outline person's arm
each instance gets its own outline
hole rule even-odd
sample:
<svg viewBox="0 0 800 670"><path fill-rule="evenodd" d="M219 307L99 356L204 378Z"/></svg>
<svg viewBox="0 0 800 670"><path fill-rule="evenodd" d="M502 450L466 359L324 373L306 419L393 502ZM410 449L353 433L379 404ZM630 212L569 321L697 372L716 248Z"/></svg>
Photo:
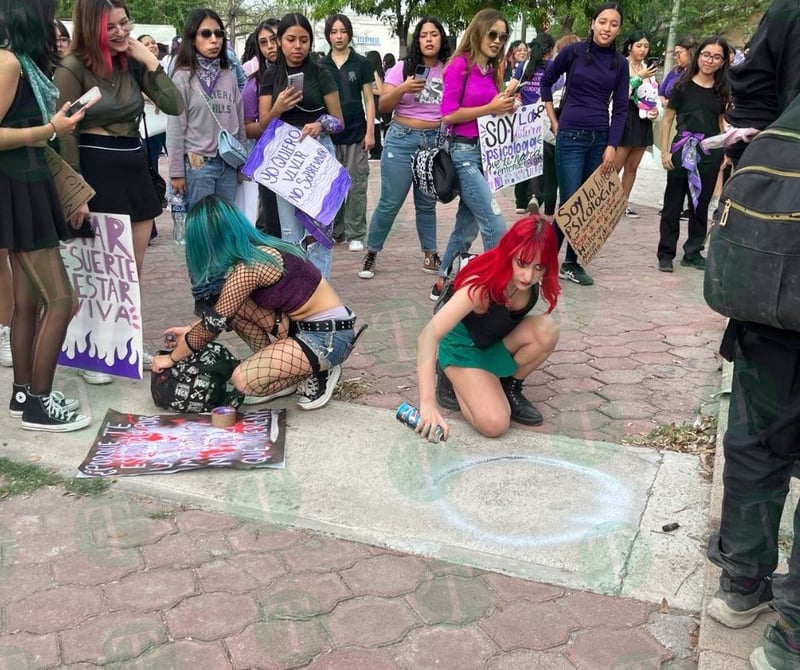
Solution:
<svg viewBox="0 0 800 670"><path fill-rule="evenodd" d="M662 121L661 144L661 150L662 166L667 170L671 170L675 168L672 161L671 146L670 129L674 120L676 112L673 108L668 106L665 111Z"/></svg>
<svg viewBox="0 0 800 670"><path fill-rule="evenodd" d="M183 109L182 100L173 82L166 73L155 55L150 52L142 43L135 39L129 38L129 45L128 56L139 63L142 69L141 80L141 89L146 96L151 99L158 109L169 115L179 114Z"/></svg>
<svg viewBox="0 0 800 670"><path fill-rule="evenodd" d="M63 62L57 66L52 80L59 90L59 97L56 108L62 108L65 104L76 101L86 92L81 79L73 69L73 65L77 69L83 68L82 63L73 57L67 56L69 67ZM62 157L70 166L74 170L80 174L81 170L78 146L78 130L76 125L70 133L60 138L59 145L59 150ZM11 90L16 91L16 82Z"/></svg>
<svg viewBox="0 0 800 670"><path fill-rule="evenodd" d="M364 152L367 153L375 146L375 113L374 96L372 88L372 82L363 84L362 93L367 127L363 145Z"/></svg>
<svg viewBox="0 0 800 670"><path fill-rule="evenodd" d="M618 68L614 88L612 92L612 111L608 139L608 144L603 154L602 163L602 172L607 174L611 170L613 170L616 156L616 149L621 141L628 112L629 88L629 67L626 59L622 66Z"/></svg>
<svg viewBox="0 0 800 670"><path fill-rule="evenodd" d="M289 87L283 89L278 95L273 102L273 95L271 86L268 93L262 90L259 96L259 113L258 122L262 132L269 124L274 119L279 119L283 113L287 111L296 105L302 100L303 92Z"/></svg>
<svg viewBox="0 0 800 670"><path fill-rule="evenodd" d="M469 84L469 76L466 58L458 57L458 60L446 68L443 77L443 90L441 106L442 120L446 125L455 125L468 122L489 114L503 115L514 111L515 103L514 97L505 96L503 92L499 92L486 104L470 107L463 107L458 102L463 98L462 93Z"/></svg>
<svg viewBox="0 0 800 670"><path fill-rule="evenodd" d="M445 440L449 434L449 428L436 401L435 392L436 361L439 342L468 314L481 306L480 299L481 291L476 291L471 298L467 287L463 287L456 292L451 298L433 317L423 329L418 338L417 369L420 400L420 421L416 431L424 435L428 434L427 428L438 425L443 428Z"/></svg>
<svg viewBox="0 0 800 670"><path fill-rule="evenodd" d="M168 155L168 172L173 192L177 194L185 194L185 182L184 157L186 153L185 140L188 124L187 115L189 107L189 98L190 90L188 86L189 79L187 71L182 69L175 72L173 81L181 99L182 111L177 115L170 115L167 120L167 128L166 147Z"/></svg>
<svg viewBox="0 0 800 670"><path fill-rule="evenodd" d="M237 85L234 97L235 99L235 112L237 117L238 127L237 139L243 143L248 139L247 129L244 118L244 106L242 97Z"/></svg>

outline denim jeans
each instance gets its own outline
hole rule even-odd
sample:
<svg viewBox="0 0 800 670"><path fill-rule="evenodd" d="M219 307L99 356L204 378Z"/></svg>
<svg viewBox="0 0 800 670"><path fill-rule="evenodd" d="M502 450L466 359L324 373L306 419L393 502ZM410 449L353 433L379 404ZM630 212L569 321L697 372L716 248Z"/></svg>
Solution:
<svg viewBox="0 0 800 670"><path fill-rule="evenodd" d="M224 198L234 204L237 186L237 171L228 165L218 156L206 159L202 167L198 168L193 168L189 165L188 158L184 157L184 165L186 180L186 187L185 202L187 210L205 196L215 194Z"/></svg>
<svg viewBox="0 0 800 670"><path fill-rule="evenodd" d="M381 190L379 202L371 217L367 241L367 250L377 252L381 251L399 211L404 203L413 183L410 165L413 154L419 146L431 147L437 145L438 129L416 130L392 121L386 133L381 159ZM415 205L417 233L422 251L436 251L437 245L436 200L426 196L414 185L413 196Z"/></svg>
<svg viewBox="0 0 800 670"><path fill-rule="evenodd" d="M302 222L297 218L295 205L278 195L276 200L281 229L281 237L284 241L300 245L308 234ZM305 247L309 259L320 271L323 277L327 279L330 275L332 256L332 251L315 241ZM316 139L327 149L331 155L335 157L335 150L329 135L323 134Z"/></svg>
<svg viewBox="0 0 800 670"><path fill-rule="evenodd" d="M457 254L467 252L480 231L485 252L495 247L506 230L506 225L499 206L482 173L480 146L455 142L451 147L451 157L459 179L460 197L453 230L450 236L440 267L440 276L446 276L448 266Z"/></svg>
<svg viewBox="0 0 800 670"><path fill-rule="evenodd" d="M568 129L558 129L556 141L556 166L561 204L565 203L600 165L607 145L608 137L608 131L599 131ZM577 255L568 243L564 262L577 262ZM557 225L556 230L559 250L564 239L564 234Z"/></svg>

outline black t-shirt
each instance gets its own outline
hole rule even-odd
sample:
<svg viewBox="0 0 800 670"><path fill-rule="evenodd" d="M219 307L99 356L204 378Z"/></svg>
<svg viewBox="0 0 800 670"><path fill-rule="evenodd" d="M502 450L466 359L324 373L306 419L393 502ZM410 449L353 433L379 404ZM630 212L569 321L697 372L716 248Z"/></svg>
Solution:
<svg viewBox="0 0 800 670"><path fill-rule="evenodd" d="M683 88L677 85L672 89L667 107L676 111L676 127L677 131L674 142L678 140L684 130L694 133L701 133L707 138L721 133L719 122L720 116L724 111L725 106L723 101L715 92L713 88L704 88L690 80ZM698 149L700 159L697 170L702 171L719 164L722 154L722 149L713 149L708 155ZM673 164L679 166L682 150L673 157Z"/></svg>
<svg viewBox="0 0 800 670"><path fill-rule="evenodd" d="M345 127L343 132L332 136L333 144L338 145L357 144L364 139L366 132L366 121L363 103L363 85L374 83L374 71L372 66L366 58L356 53L351 49L347 59L340 69L329 54L320 61L320 66L329 72L336 82L337 80Z"/></svg>
<svg viewBox="0 0 800 670"><path fill-rule="evenodd" d="M280 118L284 122L296 127L300 128L309 123L316 122L321 115L328 113L324 100L325 95L338 91L335 81L329 72L307 61L301 67L291 67L283 65L266 70L262 76L259 92L260 96L272 96L273 103L279 93L287 87L289 74L304 72L303 97L297 105L283 113Z"/></svg>

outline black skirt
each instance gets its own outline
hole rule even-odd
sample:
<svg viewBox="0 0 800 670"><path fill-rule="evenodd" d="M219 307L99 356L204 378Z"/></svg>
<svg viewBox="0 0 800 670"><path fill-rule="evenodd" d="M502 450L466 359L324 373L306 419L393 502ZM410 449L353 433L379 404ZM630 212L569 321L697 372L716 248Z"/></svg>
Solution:
<svg viewBox="0 0 800 670"><path fill-rule="evenodd" d="M125 214L129 215L132 223L151 221L162 213L162 206L151 179L146 156L139 138L122 137L88 134L81 134L79 139L80 163L83 177L97 193L89 203L91 212Z"/></svg>
<svg viewBox="0 0 800 670"><path fill-rule="evenodd" d="M625 126L619 146L624 147L650 147L653 143L653 125L650 119L641 119L639 115L639 108L629 99L628 106L628 112Z"/></svg>

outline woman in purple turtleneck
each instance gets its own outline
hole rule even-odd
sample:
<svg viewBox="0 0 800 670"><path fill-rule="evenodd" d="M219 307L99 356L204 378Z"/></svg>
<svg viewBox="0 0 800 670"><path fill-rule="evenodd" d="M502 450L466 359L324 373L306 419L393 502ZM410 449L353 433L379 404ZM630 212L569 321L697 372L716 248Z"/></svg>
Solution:
<svg viewBox="0 0 800 670"><path fill-rule="evenodd" d="M615 1L601 5L594 13L587 40L569 45L559 52L546 71L541 82L541 93L556 141L556 163L561 203L566 202L589 176L602 164L605 170L613 170L616 149L621 139L626 120L629 79L627 60L618 53L615 42L623 20L622 9ZM575 251L568 244L565 260L560 269L559 276L580 285L590 285L595 283L579 263ZM556 118L552 100L552 88L559 77L566 72L566 85L560 108L560 117ZM564 237L563 232L557 227L559 249ZM611 104L611 115L609 121L609 100Z"/></svg>

